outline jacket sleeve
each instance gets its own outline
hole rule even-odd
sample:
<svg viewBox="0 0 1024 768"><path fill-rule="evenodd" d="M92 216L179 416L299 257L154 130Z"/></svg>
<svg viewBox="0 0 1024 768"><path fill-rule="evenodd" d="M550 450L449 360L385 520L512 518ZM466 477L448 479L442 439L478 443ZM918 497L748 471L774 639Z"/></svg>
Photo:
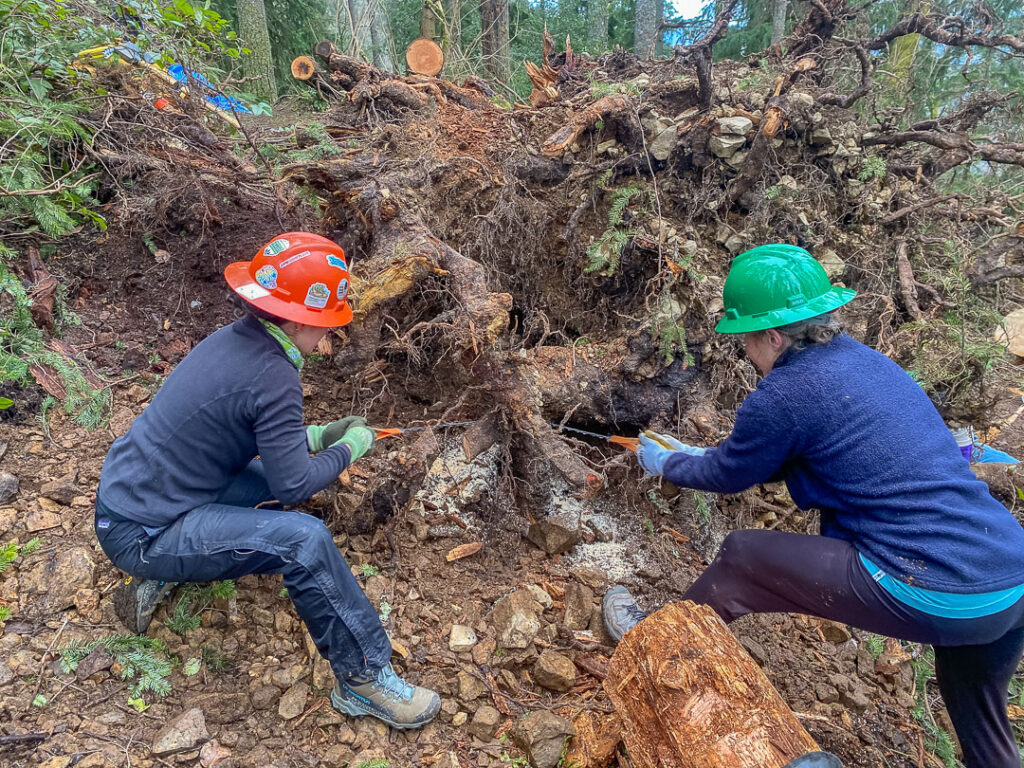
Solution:
<svg viewBox="0 0 1024 768"><path fill-rule="evenodd" d="M745 400L738 411L734 428L729 437L718 446L699 456L677 453L669 457L665 464L663 476L678 486L719 493L737 493L757 484L781 478L784 464L797 453L800 436L787 405L767 377Z"/></svg>
<svg viewBox="0 0 1024 768"><path fill-rule="evenodd" d="M288 362L288 370L282 366L270 366L266 375L256 382L251 399L253 426L258 452L262 460L268 485L277 500L286 505L298 504L329 485L350 464L350 451L347 445L336 444L314 456L310 456L303 417L302 394L297 372Z"/></svg>

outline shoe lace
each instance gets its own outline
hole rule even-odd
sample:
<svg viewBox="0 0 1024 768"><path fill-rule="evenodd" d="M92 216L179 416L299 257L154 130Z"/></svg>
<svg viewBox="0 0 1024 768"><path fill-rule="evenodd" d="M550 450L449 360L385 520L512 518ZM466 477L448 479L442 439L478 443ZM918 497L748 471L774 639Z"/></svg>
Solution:
<svg viewBox="0 0 1024 768"><path fill-rule="evenodd" d="M628 617L635 624L644 620L648 614L640 608L638 604L634 603L633 604L626 606L624 610Z"/></svg>
<svg viewBox="0 0 1024 768"><path fill-rule="evenodd" d="M406 682L399 676L395 672L391 664L388 664L381 669L372 685L373 688L382 692L387 699L410 701L414 692L414 687Z"/></svg>

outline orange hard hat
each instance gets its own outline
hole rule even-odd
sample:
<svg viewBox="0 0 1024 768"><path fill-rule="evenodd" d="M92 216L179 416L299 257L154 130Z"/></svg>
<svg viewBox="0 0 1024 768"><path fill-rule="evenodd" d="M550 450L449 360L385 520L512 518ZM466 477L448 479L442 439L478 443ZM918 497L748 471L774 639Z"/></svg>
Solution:
<svg viewBox="0 0 1024 768"><path fill-rule="evenodd" d="M225 277L232 290L249 303L277 317L303 324L320 327L339 327L351 322L353 313L346 299L349 287L348 265L342 248L327 238L308 232L288 232L277 236L258 251L251 261L230 263L225 270Z"/></svg>

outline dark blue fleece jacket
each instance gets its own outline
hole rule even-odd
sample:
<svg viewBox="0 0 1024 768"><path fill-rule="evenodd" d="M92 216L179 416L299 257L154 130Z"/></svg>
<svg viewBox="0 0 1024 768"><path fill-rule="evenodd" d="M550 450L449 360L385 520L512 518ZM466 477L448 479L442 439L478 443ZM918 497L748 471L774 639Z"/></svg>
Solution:
<svg viewBox="0 0 1024 768"><path fill-rule="evenodd" d="M151 402L126 433L114 442L103 465L98 495L104 505L118 515L150 527L163 527L197 506L216 501L231 480L259 454L269 486L275 498L287 506L299 503L330 484L349 465L349 447L338 444L311 458L307 444L299 376L278 341L272 338L254 317L244 318L209 335L176 367Z"/></svg>
<svg viewBox="0 0 1024 768"><path fill-rule="evenodd" d="M739 408L734 429L725 441L702 456L674 454L665 463L664 476L676 485L721 493L736 493L763 481L783 479L800 509L819 508L822 534L850 541L860 552L892 576L911 585L939 591L968 594L994 591L1024 584L1024 531L1008 510L991 496L986 484L976 478L932 403L910 376L888 358L842 334L829 343L785 353Z"/></svg>

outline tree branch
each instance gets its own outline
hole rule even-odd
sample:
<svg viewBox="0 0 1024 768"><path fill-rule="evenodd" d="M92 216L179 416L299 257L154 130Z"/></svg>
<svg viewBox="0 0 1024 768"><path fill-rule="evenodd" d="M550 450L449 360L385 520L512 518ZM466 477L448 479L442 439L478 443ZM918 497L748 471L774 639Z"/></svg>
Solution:
<svg viewBox="0 0 1024 768"><path fill-rule="evenodd" d="M865 42L864 47L868 50L873 51L885 49L892 40L910 34L919 34L935 42L946 45L963 47L972 46L1000 49L1009 48L1011 55L1024 55L1024 39L1010 34L982 34L968 30L971 25L969 20L959 16L942 16L938 14L927 14L916 13L901 20L895 25L878 36ZM986 31L991 28L990 22L986 27Z"/></svg>
<svg viewBox="0 0 1024 768"><path fill-rule="evenodd" d="M717 41L724 37L728 29L728 25L737 4L739 0L729 0L716 17L713 23L702 37L689 46L676 46L674 56L693 59L698 80L698 91L699 103L702 110L710 109L713 93L713 86L711 78L712 48Z"/></svg>
<svg viewBox="0 0 1024 768"><path fill-rule="evenodd" d="M872 65L868 55L864 48L855 41L843 38L835 38L836 42L846 45L852 49L859 61L861 70L860 83L856 89L848 94L825 93L818 97L818 101L823 104L835 105L844 108L849 108L858 100L870 92L872 84L871 77Z"/></svg>

